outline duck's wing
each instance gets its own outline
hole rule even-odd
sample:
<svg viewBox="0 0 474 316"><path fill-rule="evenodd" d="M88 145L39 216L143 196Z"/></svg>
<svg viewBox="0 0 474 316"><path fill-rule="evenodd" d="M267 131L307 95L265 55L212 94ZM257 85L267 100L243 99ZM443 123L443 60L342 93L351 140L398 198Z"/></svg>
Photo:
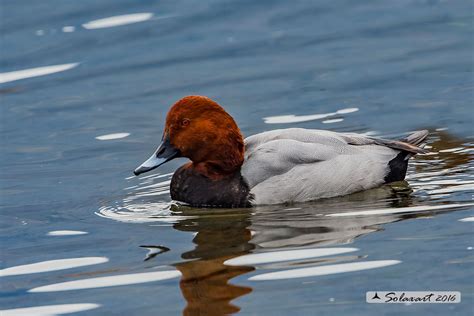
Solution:
<svg viewBox="0 0 474 316"><path fill-rule="evenodd" d="M389 171L388 163L402 151L410 155L423 151L413 143L420 143L426 136L425 131L409 139L411 143L380 139L357 134L292 128L294 129L275 130L251 136L245 140L246 146L245 161L242 167L242 174L254 193L258 193L257 202L268 203L300 200L345 194L381 185ZM282 196L282 192L286 192L286 196Z"/></svg>
<svg viewBox="0 0 474 316"><path fill-rule="evenodd" d="M378 145L412 153L425 153L426 151L419 146L426 138L428 134L427 130L418 131L411 134L403 140L390 140L353 133L339 133L330 131L296 128L290 128L288 129L282 129L265 132L251 136L245 139L246 151L250 153L261 145L274 140L288 139L306 143L318 144L330 146L353 145Z"/></svg>
<svg viewBox="0 0 474 316"><path fill-rule="evenodd" d="M292 139L275 139L262 143L255 147L246 149L245 161L242 167L242 174L251 188L272 177L284 174L288 172L295 167L301 165L305 165L310 166L322 162L330 160L339 154L343 154L346 148L343 143L336 143L329 145L314 143L304 142Z"/></svg>
<svg viewBox="0 0 474 316"><path fill-rule="evenodd" d="M329 161L339 155L349 155L358 153L359 150L349 144L357 144L361 145L368 142L354 134L353 137L333 132L321 130L313 130L294 128L289 129L274 130L254 135L245 139L245 161L242 167L242 173L251 188L264 181L272 177L284 174L288 172L296 166L305 165L311 168L316 167L318 163Z"/></svg>
<svg viewBox="0 0 474 316"><path fill-rule="evenodd" d="M315 130L296 128L290 128L288 129L281 129L268 131L251 136L245 139L246 153L250 154L261 145L276 140L292 140L304 143L327 145L329 146L333 145L335 146L347 143L343 138L341 134L323 130Z"/></svg>

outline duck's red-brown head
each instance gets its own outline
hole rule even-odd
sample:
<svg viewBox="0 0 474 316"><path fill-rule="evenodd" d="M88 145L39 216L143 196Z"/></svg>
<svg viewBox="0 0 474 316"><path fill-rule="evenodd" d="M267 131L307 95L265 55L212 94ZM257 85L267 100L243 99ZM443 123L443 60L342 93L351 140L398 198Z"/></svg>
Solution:
<svg viewBox="0 0 474 316"><path fill-rule="evenodd" d="M209 98L202 96L187 96L175 103L170 109L167 116L161 144L152 156L133 172L137 175L149 171L176 157L188 157L192 162L195 169L205 175L215 177L231 174L240 168L244 159L244 141L239 129L232 117L219 105Z"/></svg>

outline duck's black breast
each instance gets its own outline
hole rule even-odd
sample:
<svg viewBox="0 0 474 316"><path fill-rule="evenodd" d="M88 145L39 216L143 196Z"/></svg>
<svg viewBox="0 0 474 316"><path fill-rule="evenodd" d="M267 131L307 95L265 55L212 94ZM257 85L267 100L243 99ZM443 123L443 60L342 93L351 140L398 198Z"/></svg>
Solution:
<svg viewBox="0 0 474 316"><path fill-rule="evenodd" d="M184 202L195 207L219 207L226 208L251 207L251 196L249 187L239 170L225 178L214 180L185 165L177 170L172 177L170 189L171 197L174 200Z"/></svg>

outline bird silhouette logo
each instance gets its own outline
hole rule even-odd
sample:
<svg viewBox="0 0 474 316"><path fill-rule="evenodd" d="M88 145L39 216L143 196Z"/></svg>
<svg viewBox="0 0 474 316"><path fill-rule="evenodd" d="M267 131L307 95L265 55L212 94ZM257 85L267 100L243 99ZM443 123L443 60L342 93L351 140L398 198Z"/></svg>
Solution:
<svg viewBox="0 0 474 316"><path fill-rule="evenodd" d="M382 299L379 297L377 292L375 292L375 295L371 298L374 299L380 299L378 300Z"/></svg>

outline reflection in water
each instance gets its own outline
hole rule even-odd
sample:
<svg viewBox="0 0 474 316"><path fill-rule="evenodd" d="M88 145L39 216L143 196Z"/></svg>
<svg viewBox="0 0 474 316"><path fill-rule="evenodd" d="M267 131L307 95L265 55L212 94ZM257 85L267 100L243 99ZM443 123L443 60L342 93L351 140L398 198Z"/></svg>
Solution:
<svg viewBox="0 0 474 316"><path fill-rule="evenodd" d="M98 140L112 140L124 138L129 136L130 134L131 133L127 133L123 132L125 133L117 133L109 134L98 136L95 138Z"/></svg>
<svg viewBox="0 0 474 316"><path fill-rule="evenodd" d="M456 138L444 131L440 131L431 136L430 147L431 154L418 157L412 164L415 168L415 172L409 173L407 178L411 185L415 188L415 192L425 193L428 194L431 200L436 200L449 197L450 193L468 191L473 191L472 179L474 144L461 139Z"/></svg>
<svg viewBox="0 0 474 316"><path fill-rule="evenodd" d="M366 261L351 263L338 264L296 269L285 270L271 273L260 274L249 278L249 280L256 281L273 280L290 279L314 276L318 276L357 271L379 268L401 263L399 260L379 260L377 261Z"/></svg>
<svg viewBox="0 0 474 316"><path fill-rule="evenodd" d="M139 13L123 15L110 17L91 21L84 24L82 26L87 29L97 29L113 27L142 22L150 19L153 17L153 13L147 13Z"/></svg>
<svg viewBox="0 0 474 316"><path fill-rule="evenodd" d="M66 236L81 235L88 234L88 232L81 231L67 230L60 230L56 231L51 231L46 234L49 236Z"/></svg>
<svg viewBox="0 0 474 316"><path fill-rule="evenodd" d="M6 268L0 271L0 276L5 276L20 275L38 273L49 272L80 267L108 262L110 260L105 257L84 257L80 258L76 258L62 259L52 260L17 266Z"/></svg>
<svg viewBox="0 0 474 316"><path fill-rule="evenodd" d="M186 300L187 304L183 312L184 315L223 315L237 312L241 309L230 302L238 297L249 293L253 290L248 287L231 284L229 280L237 276L253 271L253 267L225 266L223 261L248 253L254 246L248 242L251 238L251 232L248 228L250 224L250 215L248 211L226 214L217 213L200 216L194 219L187 219L174 224L175 229L182 231L197 233L193 240L196 246L194 250L182 254L182 258L190 261L179 262L175 266L182 274L180 285L183 296Z"/></svg>
<svg viewBox="0 0 474 316"><path fill-rule="evenodd" d="M62 31L65 33L70 33L75 31L75 27L73 26L64 26L63 28L62 26Z"/></svg>
<svg viewBox="0 0 474 316"><path fill-rule="evenodd" d="M245 255L225 261L224 264L233 266L246 265L252 265L266 263L272 263L276 262L297 260L313 258L332 255L339 254L356 251L359 250L356 248L316 248L312 249L305 249L297 250L279 251L265 252L261 253Z"/></svg>
<svg viewBox="0 0 474 316"><path fill-rule="evenodd" d="M264 274L251 277L250 280L261 280L309 276L362 270L391 265L400 262L392 260L387 260L352 263L345 265L319 265L328 263L357 260L361 255L344 256L343 254L357 251L357 248L308 248L309 246L348 243L358 236L379 230L379 225L401 219L395 216L375 216L364 218L333 218L325 216L332 208L345 205L349 210L358 204L355 200L334 204L333 200L322 201L290 210L284 208L260 207L255 209L225 210L193 209L182 207L177 209L180 215L190 218L176 222L173 226L176 230L195 233L194 239L195 249L181 255L186 261L174 264L182 274L180 285L183 296L188 303L183 313L187 315L204 314L211 311L218 315L238 312L240 308L232 304L233 300L252 291L250 287L229 283L230 279L254 271L257 266L260 270L273 269L303 268L282 271L282 275ZM359 196L359 207L363 207L378 202L382 193L387 195L391 190L369 192L367 197L363 199ZM387 198L385 205L389 206L393 201ZM289 250L285 247L299 247L300 249Z"/></svg>
<svg viewBox="0 0 474 316"><path fill-rule="evenodd" d="M342 118L338 118L336 119L330 119L322 121L323 124L329 124L336 123L344 121L344 119Z"/></svg>
<svg viewBox="0 0 474 316"><path fill-rule="evenodd" d="M148 260L152 259L158 255L165 252L170 251L169 247L161 246L143 245L139 247L141 247L147 249L148 249L148 253L146 255L144 259L144 261L148 261Z"/></svg>
<svg viewBox="0 0 474 316"><path fill-rule="evenodd" d="M35 293L42 292L54 292L76 290L99 288L115 286L129 285L166 280L178 277L181 275L178 271L161 271L142 273L126 274L103 277L91 278L85 279L52 284L31 289L27 292Z"/></svg>
<svg viewBox="0 0 474 316"><path fill-rule="evenodd" d="M472 189L472 144L455 139L444 132L439 132L433 136L430 144L432 153L418 156L411 164L407 181L347 196L288 206L264 206L247 209L218 210L214 209L195 209L173 204L163 199L168 192L169 175L152 175L138 179L129 178L136 183L126 188L128 195L114 207L109 205L103 206L97 213L101 216L127 222L171 222L176 230L195 234L193 241L195 245L194 249L181 255L183 260L173 265L181 272L180 288L187 304L183 312L185 315L204 314L228 314L237 312L241 309L233 303L234 299L252 292L252 287L230 283L231 279L250 272L249 281L301 278L381 268L401 263L393 258L386 258L384 253L380 253L382 260L361 260L368 256L362 250L353 254L356 248L333 246L350 244L358 237L381 230L383 224L449 211L464 209L472 200L465 198L465 192ZM319 248L332 245L332 248Z"/></svg>
<svg viewBox="0 0 474 316"><path fill-rule="evenodd" d="M378 209L365 211L361 211L341 213L328 214L325 216L336 217L359 216L386 215L384 214L410 213L414 212L431 211L445 210L452 209L457 209L474 205L474 203L464 203L460 204L439 205L433 206L424 206L404 207L392 209ZM450 192L455 192L451 190Z"/></svg>
<svg viewBox="0 0 474 316"><path fill-rule="evenodd" d="M265 123L270 124L297 123L316 120L332 117L338 115L346 114L356 112L360 109L357 108L344 108L346 109L341 109L331 113L319 114L299 115L301 116L295 115L290 115L272 116L263 118ZM344 119L336 119L332 121L340 122ZM324 122L331 121L329 120Z"/></svg>
<svg viewBox="0 0 474 316"><path fill-rule="evenodd" d="M9 72L0 73L0 84L14 81L23 79L30 78L47 75L64 71L71 69L76 67L80 63L71 63L69 64L65 64L48 66L21 70Z"/></svg>
<svg viewBox="0 0 474 316"><path fill-rule="evenodd" d="M6 310L0 310L0 315L5 316L32 316L30 315L42 316L59 315L73 313L95 309L102 305L90 303L80 303L78 304L68 304L50 305L30 307L22 308L18 308Z"/></svg>

